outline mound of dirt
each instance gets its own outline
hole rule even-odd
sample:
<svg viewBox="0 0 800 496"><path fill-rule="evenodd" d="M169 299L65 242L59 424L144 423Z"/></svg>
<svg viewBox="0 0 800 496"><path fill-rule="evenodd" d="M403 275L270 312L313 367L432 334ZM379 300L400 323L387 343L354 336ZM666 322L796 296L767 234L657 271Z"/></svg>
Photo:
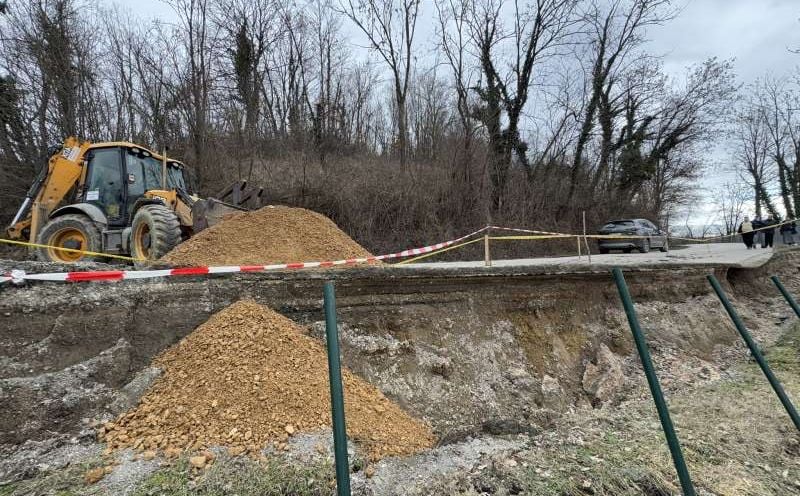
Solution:
<svg viewBox="0 0 800 496"><path fill-rule="evenodd" d="M130 447L142 450L198 450L214 446L226 446L234 451L255 454L269 443L280 449L292 434L302 431L312 432L331 425L331 415L326 351L322 344L304 333L304 329L285 317L252 301L241 301L214 315L191 334L156 358L152 364L163 369L163 373L141 400L137 407L102 427L100 436L112 450ZM373 386L344 368L345 414L349 437L363 445L370 459L376 460L385 456L412 454L433 446L435 439L428 425L410 416Z"/></svg>
<svg viewBox="0 0 800 496"><path fill-rule="evenodd" d="M368 257L370 253L353 240L325 216L305 209L276 206L268 206L255 211L239 213L231 216L182 243L160 259L174 265L204 266L209 265L254 265L314 261L324 261Z"/></svg>

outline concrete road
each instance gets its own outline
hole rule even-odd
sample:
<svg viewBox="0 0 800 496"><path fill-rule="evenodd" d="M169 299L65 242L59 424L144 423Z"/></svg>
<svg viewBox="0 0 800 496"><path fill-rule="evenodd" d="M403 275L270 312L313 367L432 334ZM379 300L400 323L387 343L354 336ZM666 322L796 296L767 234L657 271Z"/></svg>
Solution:
<svg viewBox="0 0 800 496"><path fill-rule="evenodd" d="M613 266L632 267L656 267L660 265L687 265L714 265L743 268L754 268L759 267L769 261L773 253L772 248L749 250L741 243L707 243L689 246L663 253L657 250L644 254L636 252L628 254L616 253L603 255L593 254L591 266L609 267ZM589 263L586 255L580 258L576 256L502 260L492 260L492 267L567 266L587 266ZM415 269L426 268L476 268L485 266L483 260L471 262L423 262L393 266L397 268Z"/></svg>

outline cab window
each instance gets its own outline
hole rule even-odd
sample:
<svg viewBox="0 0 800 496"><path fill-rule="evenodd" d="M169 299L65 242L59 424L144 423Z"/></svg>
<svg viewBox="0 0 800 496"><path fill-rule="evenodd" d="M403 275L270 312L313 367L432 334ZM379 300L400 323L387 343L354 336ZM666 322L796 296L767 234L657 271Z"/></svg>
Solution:
<svg viewBox="0 0 800 496"><path fill-rule="evenodd" d="M129 183L136 186L133 189L141 196L146 191L156 189L161 189L161 163L145 152L130 149L126 154L126 165L129 176Z"/></svg>
<svg viewBox="0 0 800 496"><path fill-rule="evenodd" d="M131 202L135 202L136 199L142 196L146 190L145 185L145 180L144 169L140 161L132 159L130 154L126 154L126 169L128 176L128 196Z"/></svg>
<svg viewBox="0 0 800 496"><path fill-rule="evenodd" d="M184 171L179 167L174 165L168 165L168 184L170 188L179 189L184 191L188 191L188 190L184 175Z"/></svg>
<svg viewBox="0 0 800 496"><path fill-rule="evenodd" d="M120 157L120 153L118 148L92 150L88 163L88 176L85 197L85 201L96 205L113 221L121 217L124 204L124 191Z"/></svg>
<svg viewBox="0 0 800 496"><path fill-rule="evenodd" d="M148 152L134 148L128 148L125 154L126 168L128 187L128 203L129 207L134 205L137 200L143 196L146 191L156 189L160 189L161 175L161 171L160 162L152 158Z"/></svg>

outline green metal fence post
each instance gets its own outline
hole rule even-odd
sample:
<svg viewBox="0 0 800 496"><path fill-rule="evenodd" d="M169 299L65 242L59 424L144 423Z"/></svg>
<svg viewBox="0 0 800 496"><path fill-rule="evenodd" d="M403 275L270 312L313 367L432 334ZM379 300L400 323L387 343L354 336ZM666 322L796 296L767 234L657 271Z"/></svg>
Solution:
<svg viewBox="0 0 800 496"><path fill-rule="evenodd" d="M772 276L771 279L776 286L794 311L797 316L800 317L800 307L792 296L785 288L782 284L777 276Z"/></svg>
<svg viewBox="0 0 800 496"><path fill-rule="evenodd" d="M334 445L337 492L337 496L351 496L350 481L343 393L343 388L341 376L340 353L339 349L334 286L332 282L325 282L324 287L324 308L326 328L327 351L329 370L329 378L331 398Z"/></svg>
<svg viewBox="0 0 800 496"><path fill-rule="evenodd" d="M763 355L725 294L720 284L714 275L708 275L707 278L715 291L738 331L750 350L752 355L758 364L764 374L798 430L800 430L800 417L794 407L776 376L773 373Z"/></svg>
<svg viewBox="0 0 800 496"><path fill-rule="evenodd" d="M695 496L695 490L684 459L678 438L671 420L668 408L656 374L645 338L641 330L636 312L626 283L622 271L618 268L614 268L612 272L635 342L655 404L680 483L684 496Z"/></svg>

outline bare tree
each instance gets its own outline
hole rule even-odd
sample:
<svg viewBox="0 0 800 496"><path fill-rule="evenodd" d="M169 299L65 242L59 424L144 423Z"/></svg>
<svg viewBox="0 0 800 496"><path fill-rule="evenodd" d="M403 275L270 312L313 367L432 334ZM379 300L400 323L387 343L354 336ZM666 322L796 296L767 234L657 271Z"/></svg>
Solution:
<svg viewBox="0 0 800 496"><path fill-rule="evenodd" d="M754 99L760 114L758 118L762 120L770 139L769 154L777 171L779 191L787 216L795 217L800 199L800 144L800 121L798 117L798 105L800 105L800 96L787 79L776 79L768 77L756 83L752 89Z"/></svg>
<svg viewBox="0 0 800 496"><path fill-rule="evenodd" d="M617 103L626 97L625 93L613 93L617 85L623 81L621 73L644 41L644 30L649 26L662 23L674 15L668 9L671 0L614 0L610 2L592 1L582 16L591 37L589 48L592 63L588 78L588 99L583 114L580 132L576 142L571 174L569 200L573 197L584 166L585 149L592 135L597 120L600 124L602 137L599 160L592 184L596 186L609 167L612 143L613 122L622 109Z"/></svg>
<svg viewBox="0 0 800 496"><path fill-rule="evenodd" d="M752 191L747 185L737 182L726 182L715 190L714 194L718 217L722 222L722 227L725 231L720 233L728 235L736 233L739 225L743 221L746 203L750 200Z"/></svg>
<svg viewBox="0 0 800 496"><path fill-rule="evenodd" d="M474 116L470 104L470 88L473 84L471 71L469 65L467 51L469 47L470 40L468 20L471 13L471 2L460 0L437 0L435 4L437 9L438 21L439 46L444 55L452 73L453 85L456 96L456 109L463 135L463 150L459 150L457 162L460 162L461 180L465 186L471 187L472 183L470 175L473 147L473 140L476 129Z"/></svg>
<svg viewBox="0 0 800 496"><path fill-rule="evenodd" d="M762 114L758 106L751 103L742 107L736 115L734 137L736 149L735 154L737 170L741 178L753 188L755 203L755 213L757 217L762 216L762 205L766 207L771 216L777 217L777 212L771 200L768 190L768 185L773 181L775 176L771 161L769 160L770 148L770 141L769 132L762 118Z"/></svg>
<svg viewBox="0 0 800 496"><path fill-rule="evenodd" d="M110 49L106 61L106 69L107 83L110 87L110 92L113 99L113 108L108 111L114 117L108 120L113 123L110 132L112 139L141 141L140 122L137 118L136 85L136 66L134 62L135 52L140 41L137 29L122 21L128 13L123 13L117 8L108 10L103 17L103 21L106 28L106 39Z"/></svg>
<svg viewBox="0 0 800 496"><path fill-rule="evenodd" d="M169 144L173 146L182 142L184 135L184 128L181 124L180 79L165 62L162 54L166 52L171 44L171 40L163 25L154 23L137 38L134 50L134 60L136 75L138 80L139 108L145 136L155 145L157 150L162 150Z"/></svg>
<svg viewBox="0 0 800 496"><path fill-rule="evenodd" d="M575 22L574 14L576 0L538 0L522 7L515 1L506 13L505 0L483 0L476 6L470 21L471 36L477 52L483 80L476 90L481 101L477 116L487 130L490 152L490 167L492 183L492 203L495 210L502 208L511 165L514 157L526 168L530 167L527 155L528 146L520 137L520 119L524 108L528 101L529 92L537 63L567 41ZM507 13L510 17L510 28L504 20Z"/></svg>
<svg viewBox="0 0 800 496"><path fill-rule="evenodd" d="M687 237L695 239L704 239L712 233L717 219L717 212L707 212L701 220L693 210L686 211L684 222L684 227Z"/></svg>
<svg viewBox="0 0 800 496"><path fill-rule="evenodd" d="M371 48L375 50L388 66L392 74L397 117L398 144L401 166L405 167L408 145L408 124L406 104L414 56L412 52L416 28L417 17L421 0L368 0L364 1L342 0L340 9L368 38Z"/></svg>
<svg viewBox="0 0 800 496"><path fill-rule="evenodd" d="M737 90L731 61L722 61L712 58L690 69L684 84L668 92L654 115L647 145L649 149L642 164L646 171L644 177L648 180L651 193L649 199L656 212L661 211L676 193L690 190L690 183L698 178L702 165L695 157L695 146L710 142L722 132L721 123L731 107L731 101ZM635 167L628 170L636 170L636 163L627 165ZM641 171L634 173L641 176Z"/></svg>
<svg viewBox="0 0 800 496"><path fill-rule="evenodd" d="M321 164L326 167L328 154L338 149L347 132L348 113L345 109L345 99L344 76L342 71L347 55L341 36L341 18L336 13L332 0L314 0L311 10L310 21L314 34L314 47L313 51L316 55L316 69L311 83L316 85L316 102L310 110L315 145Z"/></svg>
<svg viewBox="0 0 800 496"><path fill-rule="evenodd" d="M232 95L232 126L237 142L237 173L239 178L252 179L256 151L258 128L261 117L262 105L261 100L266 68L265 63L266 53L276 45L282 34L283 26L279 19L277 6L273 0L217 0L212 6L215 27L222 33L220 37L221 52L220 59L228 61L220 75L222 80L232 80L234 84L230 91ZM242 170L242 163L245 159L248 163L247 173Z"/></svg>
<svg viewBox="0 0 800 496"><path fill-rule="evenodd" d="M207 180L209 175L220 172L213 168L209 150L211 127L211 105L213 54L212 48L215 42L216 34L210 21L209 0L166 0L177 14L178 22L175 34L183 45L183 58L173 57L174 63L181 72L185 89L182 105L189 134L189 145L192 152L191 158L197 166L201 180Z"/></svg>

